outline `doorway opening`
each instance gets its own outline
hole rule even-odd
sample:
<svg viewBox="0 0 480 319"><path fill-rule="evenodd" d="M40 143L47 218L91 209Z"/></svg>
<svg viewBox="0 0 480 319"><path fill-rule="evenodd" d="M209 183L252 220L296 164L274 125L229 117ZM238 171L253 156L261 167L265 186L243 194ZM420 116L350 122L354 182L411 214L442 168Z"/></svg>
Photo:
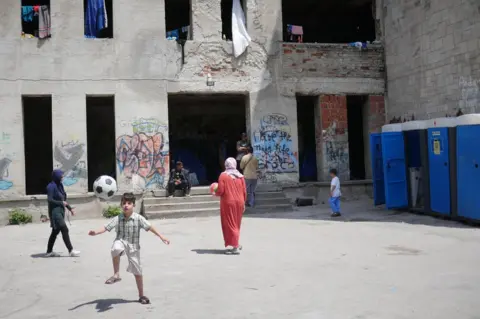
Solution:
<svg viewBox="0 0 480 319"><path fill-rule="evenodd" d="M373 0L347 0L343 1L327 0L322 1L316 0L306 0L302 1L294 0L282 0L283 34L283 38L284 42L327 43L342 43L374 41L376 37L375 28L375 23L373 13Z"/></svg>
<svg viewBox="0 0 480 319"><path fill-rule="evenodd" d="M51 180L51 176L53 168L53 152L52 129L52 96L22 96L23 112L24 145L25 159L26 195L31 195L46 194L46 189L47 185Z"/></svg>
<svg viewBox="0 0 480 319"><path fill-rule="evenodd" d="M350 180L364 180L366 176L365 163L364 121L364 108L367 107L368 96L364 95L349 95L347 98L347 111L348 133L349 155Z"/></svg>
<svg viewBox="0 0 480 319"><path fill-rule="evenodd" d="M192 40L191 29L191 0L165 0L165 17L166 35L167 39L179 40Z"/></svg>
<svg viewBox="0 0 480 319"><path fill-rule="evenodd" d="M296 98L297 104L298 138L299 161L300 171L300 182L317 181L317 166L316 145L315 122L315 107L318 103L319 96L313 96L297 95Z"/></svg>
<svg viewBox="0 0 480 319"><path fill-rule="evenodd" d="M99 7L90 0L84 0L84 34L86 38L113 38L113 29L114 25L113 12L113 0L104 0L104 7Z"/></svg>
<svg viewBox="0 0 480 319"><path fill-rule="evenodd" d="M219 175L223 170L226 157L237 157L236 144L241 137L241 133L246 132L246 114L247 96L238 94L169 94L168 99L169 121L169 139L171 163L170 167L175 167L175 161L182 161L185 167L189 172L189 176L193 186L202 185L207 185L218 180Z"/></svg>
<svg viewBox="0 0 480 319"><path fill-rule="evenodd" d="M93 193L93 183L100 175L107 175L116 178L115 127L115 107L114 96L86 96L87 142L88 183L88 191Z"/></svg>

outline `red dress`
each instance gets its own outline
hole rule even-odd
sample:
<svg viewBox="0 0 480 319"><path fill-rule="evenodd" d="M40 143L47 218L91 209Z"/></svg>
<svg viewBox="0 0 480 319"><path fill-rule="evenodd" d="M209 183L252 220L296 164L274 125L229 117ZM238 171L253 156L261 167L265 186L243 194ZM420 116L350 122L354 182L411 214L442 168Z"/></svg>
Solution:
<svg viewBox="0 0 480 319"><path fill-rule="evenodd" d="M245 209L246 195L246 187L244 178L233 178L229 175L225 173L222 173L219 178L216 194L221 197L220 204L220 212L222 229L225 243L225 247L229 246L238 247L239 245L240 227L243 213Z"/></svg>

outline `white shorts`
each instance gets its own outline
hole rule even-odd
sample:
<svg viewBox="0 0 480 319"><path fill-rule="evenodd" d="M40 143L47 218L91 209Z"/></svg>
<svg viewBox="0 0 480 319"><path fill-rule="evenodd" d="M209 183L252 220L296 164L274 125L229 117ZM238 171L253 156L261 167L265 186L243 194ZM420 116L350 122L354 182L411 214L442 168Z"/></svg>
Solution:
<svg viewBox="0 0 480 319"><path fill-rule="evenodd" d="M111 249L111 253L112 257L122 256L124 252L126 255L129 263L127 271L135 275L142 275L142 269L140 261L140 251L132 248L127 244L120 240L115 240L113 244Z"/></svg>

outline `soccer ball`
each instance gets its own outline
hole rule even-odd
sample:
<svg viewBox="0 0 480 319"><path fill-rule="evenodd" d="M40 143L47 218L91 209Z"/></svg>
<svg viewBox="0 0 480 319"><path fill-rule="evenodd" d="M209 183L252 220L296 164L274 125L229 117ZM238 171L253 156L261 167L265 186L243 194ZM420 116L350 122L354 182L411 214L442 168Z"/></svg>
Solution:
<svg viewBox="0 0 480 319"><path fill-rule="evenodd" d="M93 184L93 189L96 196L100 198L105 200L109 199L114 196L117 190L117 184L114 178L111 177L106 175L102 175L95 180Z"/></svg>
<svg viewBox="0 0 480 319"><path fill-rule="evenodd" d="M210 187L210 192L212 195L216 195L216 192L218 188L218 183L214 182L216 183L212 183Z"/></svg>

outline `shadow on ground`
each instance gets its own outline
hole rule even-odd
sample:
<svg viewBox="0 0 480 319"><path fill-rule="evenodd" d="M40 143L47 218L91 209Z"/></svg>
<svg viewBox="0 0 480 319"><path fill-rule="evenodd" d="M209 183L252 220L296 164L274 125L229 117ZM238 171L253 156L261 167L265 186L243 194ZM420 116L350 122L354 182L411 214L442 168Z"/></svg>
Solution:
<svg viewBox="0 0 480 319"><path fill-rule="evenodd" d="M225 255L225 250L223 249L193 249L191 251L201 255L205 254L214 255Z"/></svg>
<svg viewBox="0 0 480 319"><path fill-rule="evenodd" d="M69 311L73 311L81 307L91 305L96 305L95 308L98 312L104 312L113 309L113 305L132 303L138 303L138 301L136 300L114 299L99 299L81 304L80 304L70 309L69 310Z"/></svg>
<svg viewBox="0 0 480 319"><path fill-rule="evenodd" d="M373 207L370 201L360 200L356 201L342 202L342 217L331 217L328 205L324 204L320 204L315 206L296 207L291 211L279 212L271 211L257 212L250 210L245 211L245 218L268 218L289 219L320 220L336 222L372 222L395 223L405 223L415 225L423 225L435 227L460 228L471 228L476 226L447 219L441 216L435 217L427 215L402 211L398 211L386 210L383 206Z"/></svg>

